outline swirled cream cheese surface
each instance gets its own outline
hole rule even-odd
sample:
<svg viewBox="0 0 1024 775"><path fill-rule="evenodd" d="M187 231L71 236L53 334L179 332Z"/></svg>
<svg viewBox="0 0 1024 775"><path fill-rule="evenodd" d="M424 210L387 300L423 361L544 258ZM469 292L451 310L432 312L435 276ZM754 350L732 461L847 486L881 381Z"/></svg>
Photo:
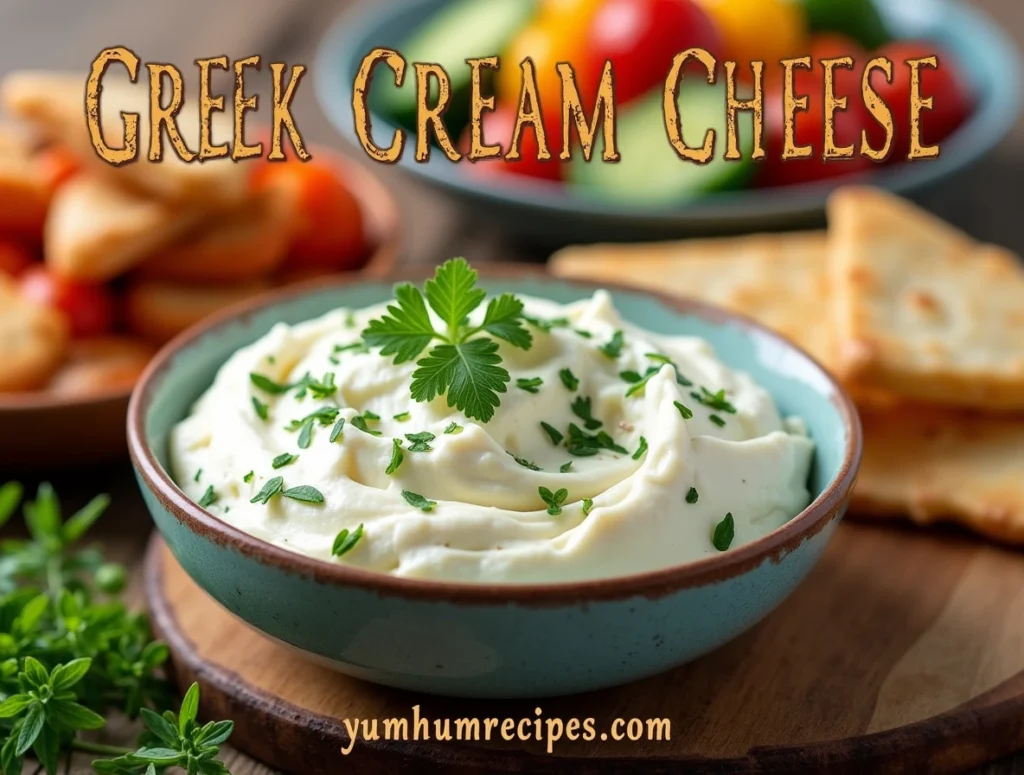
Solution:
<svg viewBox="0 0 1024 775"><path fill-rule="evenodd" d="M770 532L800 512L811 500L807 486L813 446L798 420L782 419L771 397L747 375L726 368L703 339L655 335L622 321L606 292L567 306L522 296L534 339L528 351L499 342L501 365L512 377L491 420L483 424L448 406L445 394L419 403L409 393L415 362L398 364L361 344L360 331L386 311L384 305L359 311L338 310L296 326L278 324L265 337L233 354L171 437L173 476L187 495L239 530L300 554L404 577L470 582L531 583L604 578L664 568L727 551Z"/></svg>

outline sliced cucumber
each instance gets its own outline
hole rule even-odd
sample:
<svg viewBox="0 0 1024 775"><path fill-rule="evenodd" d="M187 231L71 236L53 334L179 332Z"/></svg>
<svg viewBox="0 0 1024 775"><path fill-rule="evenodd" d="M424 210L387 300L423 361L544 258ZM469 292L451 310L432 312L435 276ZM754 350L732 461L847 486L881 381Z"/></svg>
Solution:
<svg viewBox="0 0 1024 775"><path fill-rule="evenodd" d="M376 79L370 95L376 110L390 117L397 123L415 129L417 108L414 62L439 63L449 75L452 95L451 105L445 116L447 129L455 137L468 119L468 110L471 74L466 59L500 55L512 39L530 19L535 10L535 0L456 0L447 4L408 38L398 49L407 62L406 78L402 87L396 88L391 78L382 76ZM437 96L436 86L432 83L431 93L432 105ZM502 63L502 66L518 66L518 63Z"/></svg>
<svg viewBox="0 0 1024 775"><path fill-rule="evenodd" d="M749 157L753 147L753 125L750 111L742 111L738 117L741 160L731 161L723 159L726 149L726 118L724 85L686 84L680 88L678 101L685 143L691 147L700 147L707 129L715 129L714 156L708 163L701 165L679 157L669 142L665 126L661 90L626 108L618 117L617 136L621 160L617 163L601 161L597 148L590 163L583 161L580 153L575 153L570 169L570 179L578 195L615 201L667 204L683 202L708 192L741 187L749 178L754 167Z"/></svg>

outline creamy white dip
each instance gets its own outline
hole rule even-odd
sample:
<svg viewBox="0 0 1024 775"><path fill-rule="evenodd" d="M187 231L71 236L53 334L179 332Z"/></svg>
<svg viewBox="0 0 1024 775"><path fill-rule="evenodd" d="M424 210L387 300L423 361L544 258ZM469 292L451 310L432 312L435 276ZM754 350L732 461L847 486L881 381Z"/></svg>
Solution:
<svg viewBox="0 0 1024 775"><path fill-rule="evenodd" d="M527 352L501 343L500 353L512 379L493 418L484 425L447 406L445 395L421 404L409 396L414 362L395 366L390 358L357 347L363 327L384 312L384 305L358 311L339 310L296 326L278 325L259 341L236 352L171 436L172 472L184 492L219 517L249 534L304 555L405 577L473 582L531 583L591 579L654 570L717 554L712 535L728 513L733 516L732 549L772 531L800 512L810 501L807 485L813 446L798 420L783 420L769 394L746 375L725 367L703 339L654 335L622 321L607 293L598 292L590 299L566 306L522 296L528 316L569 321L546 332L533 328L534 344ZM294 389L276 397L252 385L251 372L281 383L294 383L307 373L319 379L332 372L338 392L323 399ZM590 456L573 455L541 426L542 420L566 437L571 423L591 436L604 430L625 453L606 448ZM291 422L326 406L346 421L341 435L331 442L333 423L313 426L309 448L300 450ZM311 485L324 496L322 505L276 496L264 504L250 502L274 476L284 477L284 489ZM337 533L363 525L361 540L341 557L331 556ZM559 514L551 515L538 490L568 490ZM595 426L588 432L572 403L589 397ZM405 434L433 433L429 451L412 451ZM653 365L661 368L630 397L631 380ZM429 512L408 503L403 490L437 502ZM622 331L621 354L612 358L599 348ZM403 462L389 476L395 438L403 440ZM700 389L724 392L729 412ZM274 470L272 460L287 452L298 458ZM358 429L352 419L371 413L365 425L380 436ZM266 404L267 420L260 419L251 398Z"/></svg>

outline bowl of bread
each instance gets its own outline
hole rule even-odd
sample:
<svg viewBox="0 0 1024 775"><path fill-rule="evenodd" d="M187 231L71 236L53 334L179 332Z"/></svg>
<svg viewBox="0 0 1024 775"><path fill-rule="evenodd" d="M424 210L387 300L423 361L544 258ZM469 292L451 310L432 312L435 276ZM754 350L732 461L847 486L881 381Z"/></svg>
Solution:
<svg viewBox="0 0 1024 775"><path fill-rule="evenodd" d="M30 467L109 459L124 453L124 418L130 390L158 347L208 315L277 287L328 275L376 276L387 273L398 254L398 209L388 190L364 168L336 152L314 147L307 162L290 155L284 162L214 160L188 164L168 152L160 162L148 161L149 128L139 121L139 159L116 167L101 159L91 144L84 107L85 76L51 72L19 72L8 75L0 85L0 100L5 115L0 133L0 467ZM104 85L99 126L111 146L124 138L122 110L146 115L148 95L145 85L116 82ZM214 113L213 139L232 137L231 115ZM183 135L198 130L198 121L183 118L179 123ZM181 115L199 108L186 102ZM261 139L254 128L249 145Z"/></svg>

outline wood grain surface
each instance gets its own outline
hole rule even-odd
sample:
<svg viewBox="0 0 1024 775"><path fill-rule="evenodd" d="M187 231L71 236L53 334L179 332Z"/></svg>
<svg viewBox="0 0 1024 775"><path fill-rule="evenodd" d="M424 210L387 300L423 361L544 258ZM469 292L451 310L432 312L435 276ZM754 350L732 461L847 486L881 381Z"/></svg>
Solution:
<svg viewBox="0 0 1024 775"><path fill-rule="evenodd" d="M171 646L181 684L199 679L210 714L235 713L248 720L236 729L234 744L298 775L331 773L341 760L340 748L352 748L348 761L360 772L388 772L408 762L455 772L545 772L584 762L591 772L646 771L649 764L687 765L689 772L816 770L826 764L835 771L956 773L1024 746L1024 557L954 533L923 533L844 523L818 567L792 597L755 629L695 663L626 687L574 697L532 701L472 701L438 698L374 686L308 662L289 648L268 639L224 611L192 582L158 539L150 549L145 589L155 628ZM551 758L541 743L400 741L353 744L343 720L409 718L415 705L430 719L478 718L533 718L539 706L545 718L594 718L599 732L616 719L669 719L671 740L559 742Z"/></svg>

